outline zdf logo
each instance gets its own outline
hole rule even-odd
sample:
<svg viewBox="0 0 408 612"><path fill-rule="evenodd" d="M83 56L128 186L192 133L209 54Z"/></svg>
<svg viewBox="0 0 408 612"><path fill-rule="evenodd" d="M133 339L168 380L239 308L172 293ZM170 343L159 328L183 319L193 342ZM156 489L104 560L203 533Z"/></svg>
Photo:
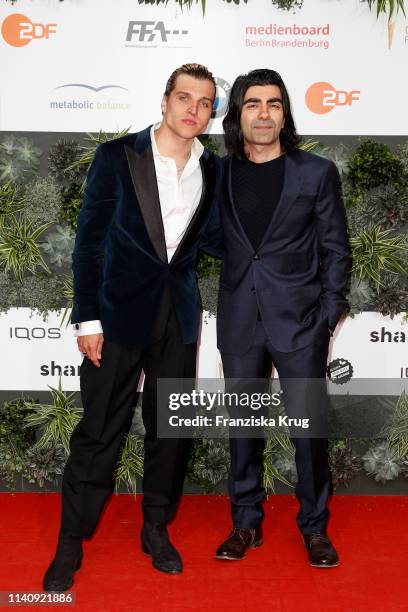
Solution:
<svg viewBox="0 0 408 612"><path fill-rule="evenodd" d="M1 32L4 39L9 45L16 47L23 47L35 39L49 38L51 34L55 34L56 30L57 24L53 23L48 24L34 23L27 17L22 14L12 14L5 18L2 24Z"/></svg>
<svg viewBox="0 0 408 612"><path fill-rule="evenodd" d="M309 110L317 114L325 114L331 111L336 106L351 106L356 101L360 99L360 90L353 90L348 92L343 90L336 90L330 83L324 82L317 82L309 87L305 95L306 104Z"/></svg>

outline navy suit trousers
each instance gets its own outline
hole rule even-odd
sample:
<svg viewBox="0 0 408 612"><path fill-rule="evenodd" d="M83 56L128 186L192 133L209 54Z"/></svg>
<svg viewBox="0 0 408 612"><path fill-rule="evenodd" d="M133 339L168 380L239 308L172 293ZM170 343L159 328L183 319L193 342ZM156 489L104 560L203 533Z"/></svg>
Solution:
<svg viewBox="0 0 408 612"><path fill-rule="evenodd" d="M221 352L225 379L263 378L267 386L274 365L278 373L284 394L284 402L286 413L289 417L313 413L315 405L310 409L307 404L312 400L307 392L307 379L313 380L320 396L320 408L324 410L323 420L327 417L326 368L330 335L328 329L316 343L291 352L279 352L270 342L261 321L257 321L253 345L244 355L237 355ZM297 520L298 527L303 534L325 531L329 513L327 506L328 498L332 491L331 476L328 459L328 444L327 437L313 434L314 437L293 437L298 480L296 487L296 495L300 504ZM263 519L263 511L262 504L265 497L265 492L262 485L262 461L265 442L263 437L230 438L231 464L229 482L229 489L234 527L255 528ZM306 383L303 393L300 379ZM297 379L292 386L287 379Z"/></svg>

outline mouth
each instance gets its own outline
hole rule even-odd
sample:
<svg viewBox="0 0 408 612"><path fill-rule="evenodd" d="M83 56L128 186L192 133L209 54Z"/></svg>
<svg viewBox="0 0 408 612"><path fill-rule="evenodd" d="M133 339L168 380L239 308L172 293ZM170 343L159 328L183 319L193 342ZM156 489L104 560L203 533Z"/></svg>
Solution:
<svg viewBox="0 0 408 612"><path fill-rule="evenodd" d="M259 130L264 130L264 131L273 129L273 126L254 126L254 128L252 129Z"/></svg>
<svg viewBox="0 0 408 612"><path fill-rule="evenodd" d="M195 126L196 124L196 122L194 120L190 119L182 119L182 123L184 123L186 125L191 126Z"/></svg>

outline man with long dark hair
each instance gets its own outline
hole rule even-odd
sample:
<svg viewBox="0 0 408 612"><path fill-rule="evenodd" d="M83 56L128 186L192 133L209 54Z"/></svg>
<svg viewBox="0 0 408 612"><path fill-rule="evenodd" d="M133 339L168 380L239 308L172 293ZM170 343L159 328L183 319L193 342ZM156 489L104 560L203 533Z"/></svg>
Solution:
<svg viewBox="0 0 408 612"><path fill-rule="evenodd" d="M290 416L303 411L318 417L327 400L325 377L330 337L347 305L345 294L350 267L350 254L338 172L332 162L300 149L287 90L279 74L270 69L259 69L238 77L232 87L228 111L223 123L229 156L225 159L223 196L221 206L225 245L221 277L217 323L218 339L226 379L269 379L273 365L278 372L284 394L285 409ZM339 564L338 556L326 532L328 516L327 501L332 488L327 449L327 437L315 429L316 433L293 437L298 478L296 492L300 505L297 521L312 565L316 567L332 567ZM229 487L234 530L216 552L217 559L243 559L248 548L254 548L262 544L263 501L265 494L262 484L263 437L230 438L231 462ZM307 390L316 391L312 401Z"/></svg>

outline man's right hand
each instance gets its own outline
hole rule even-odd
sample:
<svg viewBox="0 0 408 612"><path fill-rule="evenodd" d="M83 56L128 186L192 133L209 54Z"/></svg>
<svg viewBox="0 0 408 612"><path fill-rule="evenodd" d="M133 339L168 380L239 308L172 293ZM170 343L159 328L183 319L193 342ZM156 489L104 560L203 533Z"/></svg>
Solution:
<svg viewBox="0 0 408 612"><path fill-rule="evenodd" d="M85 356L92 362L95 367L100 367L100 361L102 357L102 348L104 340L104 337L102 333L94 334L79 336L77 339L78 348L81 353Z"/></svg>

